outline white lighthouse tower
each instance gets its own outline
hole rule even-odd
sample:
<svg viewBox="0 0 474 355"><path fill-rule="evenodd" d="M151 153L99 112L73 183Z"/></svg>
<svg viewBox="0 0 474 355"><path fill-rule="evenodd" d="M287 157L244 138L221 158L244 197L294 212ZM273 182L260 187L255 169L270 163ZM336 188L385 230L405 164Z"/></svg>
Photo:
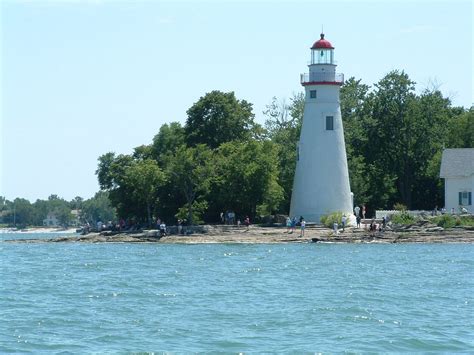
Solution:
<svg viewBox="0 0 474 355"><path fill-rule="evenodd" d="M343 83L343 74L336 72L336 65L334 59L334 48L321 33L321 38L311 46L311 61L309 65L309 73L301 75L301 83L305 88L305 102L302 128L298 148L296 169L294 179L290 211L290 217L296 217L303 216L306 221L319 223L322 215L340 211L348 216L352 215L352 198L350 187L339 95L340 87Z"/></svg>

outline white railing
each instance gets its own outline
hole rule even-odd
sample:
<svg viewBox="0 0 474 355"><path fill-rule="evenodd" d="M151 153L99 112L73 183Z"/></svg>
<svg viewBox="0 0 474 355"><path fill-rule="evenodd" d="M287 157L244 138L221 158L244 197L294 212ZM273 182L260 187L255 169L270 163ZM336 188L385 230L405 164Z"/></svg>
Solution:
<svg viewBox="0 0 474 355"><path fill-rule="evenodd" d="M329 72L327 73L307 73L301 74L301 79L300 77L301 84L316 83L332 83L343 84L344 82L344 74L340 73Z"/></svg>
<svg viewBox="0 0 474 355"><path fill-rule="evenodd" d="M376 218L378 219L392 215L401 213L403 211L397 210L376 210ZM432 215L433 211L419 210L406 210L405 212L411 216L416 216L423 215Z"/></svg>

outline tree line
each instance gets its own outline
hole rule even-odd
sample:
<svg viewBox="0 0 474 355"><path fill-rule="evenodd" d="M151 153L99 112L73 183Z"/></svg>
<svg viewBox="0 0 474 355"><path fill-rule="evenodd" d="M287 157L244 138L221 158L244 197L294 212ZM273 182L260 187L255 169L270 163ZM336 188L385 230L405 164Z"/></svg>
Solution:
<svg viewBox="0 0 474 355"><path fill-rule="evenodd" d="M185 125L175 122L162 125L151 144L136 147L130 155L108 153L101 156L96 171L101 189L108 192L112 204L117 210L118 215L148 224L157 216L171 222L184 218L191 223L219 221L220 212L233 211L242 218L249 216L254 219L269 214L288 214L296 160L296 150L301 128L304 106L304 93L294 94L288 102L274 98L264 111L266 122L262 125L255 122L251 103L236 98L233 92L212 91L202 97L188 109ZM366 204L369 210L391 208L397 203L413 209L427 209L443 205L443 184L439 177L440 158L443 148L474 146L474 110L451 106L451 101L436 88L426 89L419 94L415 93L415 84L404 71L392 71L371 87L354 78L347 80L341 89L341 106L351 186L357 204Z"/></svg>
<svg viewBox="0 0 474 355"><path fill-rule="evenodd" d="M42 226L45 219L50 215L54 215L60 226L67 227L74 224L77 218L79 223L89 223L93 225L99 220L104 222L117 220L115 210L112 206L106 192L97 192L94 197L85 200L78 196L70 201L68 201L54 194L50 195L47 200L38 199L33 203L26 199L22 198L16 198L12 201L8 200L4 197L0 196L0 224L22 228L29 226ZM73 210L79 211L77 215L72 214Z"/></svg>
<svg viewBox="0 0 474 355"><path fill-rule="evenodd" d="M293 94L288 101L273 98L263 113L266 119L263 125L256 123L251 102L237 99L233 92L212 91L202 97L188 109L186 123L173 122L162 125L150 143L135 148L131 154L117 154L110 152L99 156L96 173L101 190L92 199L80 202L84 221L123 219L145 225L151 224L157 217L174 224L178 218L189 223L214 222L219 221L221 212L232 211L240 218L247 216L253 219L272 214L288 214L305 100L303 93ZM342 85L340 98L351 187L357 205L366 204L369 216L375 209L390 209L398 203L412 209L431 209L435 206L443 206L444 186L439 174L442 148L474 148L474 108L454 107L438 88L428 88L417 94L415 84L405 72L396 70L389 73L372 87L352 77ZM73 203L50 197L47 202L39 200L33 204L23 199L15 200L18 216L23 223L40 224L46 210L57 210L59 215L66 205L72 208ZM6 210L12 210L7 206L11 202L0 204Z"/></svg>

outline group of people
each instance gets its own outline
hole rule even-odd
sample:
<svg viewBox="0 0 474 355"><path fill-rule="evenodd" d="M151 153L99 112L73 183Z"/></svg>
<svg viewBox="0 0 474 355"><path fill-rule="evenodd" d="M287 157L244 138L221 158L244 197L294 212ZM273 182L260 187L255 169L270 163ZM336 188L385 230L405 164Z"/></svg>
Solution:
<svg viewBox="0 0 474 355"><path fill-rule="evenodd" d="M292 234L295 231L297 223L297 219L298 218L294 217L292 219L289 217L287 217L286 222L287 232L288 234ZM305 230L306 222L303 217L304 216L300 216L299 220L300 230L300 237L303 237L305 233Z"/></svg>
<svg viewBox="0 0 474 355"><path fill-rule="evenodd" d="M239 228L242 224L242 223L240 219L236 219L236 215L235 212L231 211L226 211L225 213L221 212L219 217L222 224L231 225L237 225ZM246 216L243 221L243 223L248 231L250 224L250 220L249 216Z"/></svg>

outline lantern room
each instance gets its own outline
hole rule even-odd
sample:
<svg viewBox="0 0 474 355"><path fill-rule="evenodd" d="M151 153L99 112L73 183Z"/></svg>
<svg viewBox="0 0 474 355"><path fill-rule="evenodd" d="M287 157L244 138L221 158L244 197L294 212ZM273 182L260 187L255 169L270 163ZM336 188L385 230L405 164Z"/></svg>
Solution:
<svg viewBox="0 0 474 355"><path fill-rule="evenodd" d="M334 48L329 41L324 39L324 33L321 33L319 40L315 42L311 48L311 65L316 64L334 64Z"/></svg>

